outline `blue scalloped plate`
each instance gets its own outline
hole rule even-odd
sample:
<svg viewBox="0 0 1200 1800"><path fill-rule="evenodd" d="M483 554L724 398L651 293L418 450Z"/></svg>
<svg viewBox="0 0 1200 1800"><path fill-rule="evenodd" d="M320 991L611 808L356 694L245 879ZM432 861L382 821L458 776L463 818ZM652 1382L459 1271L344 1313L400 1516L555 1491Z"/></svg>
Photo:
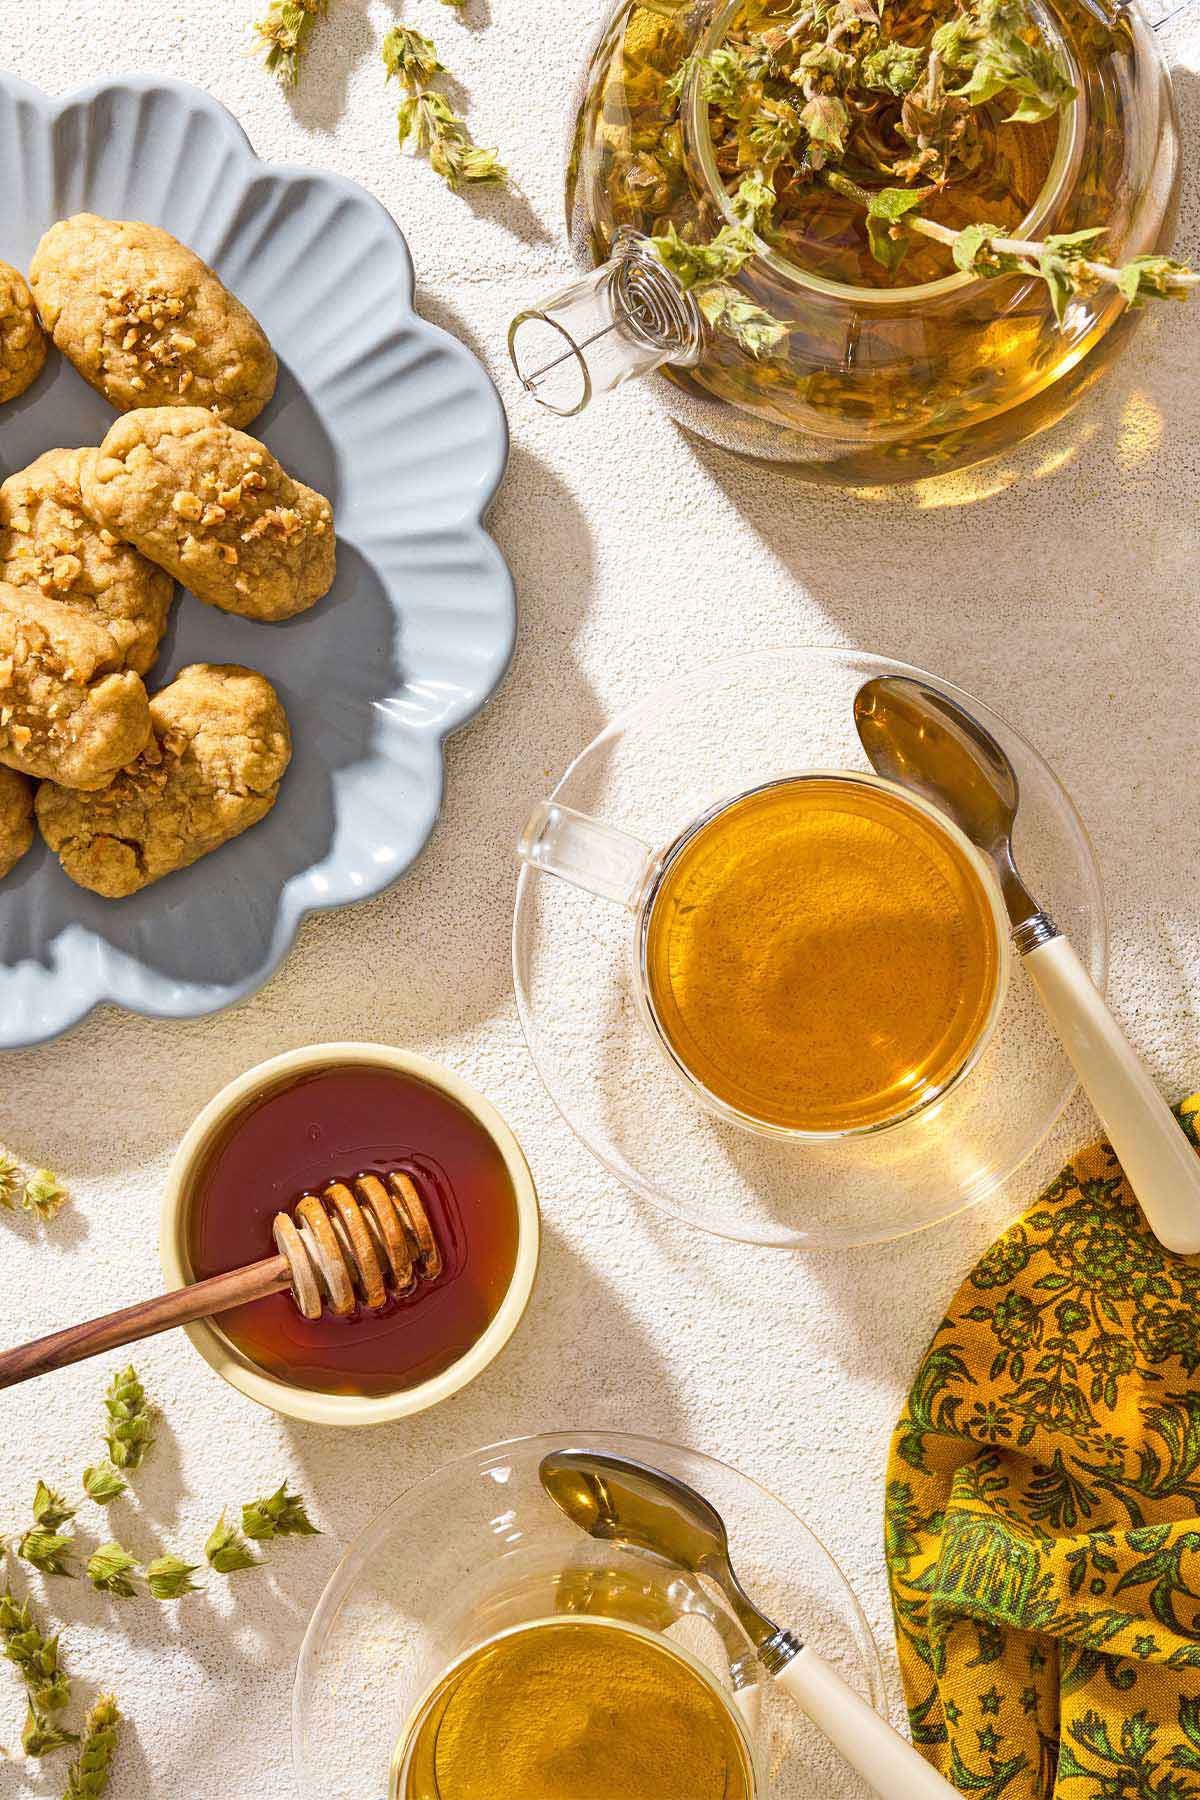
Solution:
<svg viewBox="0 0 1200 1800"><path fill-rule="evenodd" d="M260 319L280 358L279 390L254 429L292 472L333 500L340 542L337 583L309 614L272 627L230 617L181 593L150 687L162 686L190 661L237 661L261 670L278 688L292 724L296 754L270 817L214 854L127 900L108 903L73 886L39 843L0 887L0 1048L24 1046L61 1032L102 1000L156 1016L198 1016L249 995L282 961L306 912L373 896L406 871L427 840L440 809L444 737L479 712L504 677L516 637L513 579L482 523L506 465L507 431L501 401L481 365L460 343L413 312L413 268L404 239L387 212L361 188L333 175L263 165L230 113L197 88L158 79L116 79L55 101L10 76L0 75L0 256L24 269L49 223L81 210L160 223L198 251ZM114 413L55 353L28 394L0 411L0 475L19 469L48 447L99 442Z"/></svg>

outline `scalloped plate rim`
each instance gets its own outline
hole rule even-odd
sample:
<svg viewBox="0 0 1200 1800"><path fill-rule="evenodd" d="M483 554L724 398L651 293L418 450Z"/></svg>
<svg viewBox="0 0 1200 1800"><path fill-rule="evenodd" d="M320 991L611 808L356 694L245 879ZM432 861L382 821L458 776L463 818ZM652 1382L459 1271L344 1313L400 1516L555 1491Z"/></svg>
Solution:
<svg viewBox="0 0 1200 1800"><path fill-rule="evenodd" d="M445 721L424 721L413 727L413 736L437 744L437 754L418 837L404 866L387 874L376 886L347 895L287 904L288 883L281 889L272 941L262 962L247 977L228 983L181 982L150 970L157 992L133 994L112 960L133 961L139 972L146 966L107 945L95 983L106 988L84 994L77 983L64 1004L17 1038L0 1031L0 1053L35 1048L65 1034L107 1004L142 1018L180 1020L207 1017L251 999L283 965L307 917L375 898L403 878L425 851L441 813L445 790L445 742L484 711L504 682L515 654L518 622L515 580L503 553L485 524L504 477L511 449L508 420L499 392L480 359L451 332L424 317L415 305L415 268L404 232L387 207L367 188L334 170L270 162L260 156L244 126L228 106L199 86L171 75L134 74L99 77L57 96L0 67L0 95L29 104L52 123L73 108L93 106L104 94L169 92L191 107L210 113L247 162L286 182L317 181L346 193L358 203L365 199L394 235L403 271L402 310L397 323L409 322L449 352L480 384L481 397L490 400L495 419L496 451L479 504L463 520L507 595L508 630L497 651L489 684ZM205 991L215 985L220 991L213 997Z"/></svg>

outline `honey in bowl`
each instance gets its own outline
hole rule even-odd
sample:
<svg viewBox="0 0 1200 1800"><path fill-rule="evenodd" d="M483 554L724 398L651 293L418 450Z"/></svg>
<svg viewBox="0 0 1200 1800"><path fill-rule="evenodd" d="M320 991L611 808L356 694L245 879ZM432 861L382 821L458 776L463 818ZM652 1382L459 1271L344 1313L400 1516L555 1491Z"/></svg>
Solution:
<svg viewBox="0 0 1200 1800"><path fill-rule="evenodd" d="M643 922L643 957L648 1000L658 1029L675 1059L709 1095L748 1120L779 1130L833 1134L870 1128L898 1119L941 1091L969 1063L993 1016L1002 971L1002 948L993 905L974 857L950 830L896 790L866 778L818 775L781 780L737 798L692 829L670 853Z"/></svg>
<svg viewBox="0 0 1200 1800"><path fill-rule="evenodd" d="M301 1195L366 1174L381 1176L415 1161L432 1173L420 1189L440 1255L440 1272L374 1310L359 1305L350 1315L303 1319L290 1293L279 1293L222 1314L217 1327L250 1362L295 1385L331 1394L380 1396L414 1387L450 1369L480 1340L506 1298L516 1265L519 1229L517 1199L501 1149L475 1115L432 1082L386 1067L354 1063L315 1070L273 1086L235 1114L207 1151L189 1192L188 1245L193 1275L201 1279L273 1254L272 1219L292 1209Z"/></svg>
<svg viewBox="0 0 1200 1800"><path fill-rule="evenodd" d="M664 1641L610 1620L570 1618L540 1621L508 1631L476 1649L446 1675L415 1717L398 1751L392 1800L754 1800L755 1787L744 1739L727 1702L708 1675Z"/></svg>

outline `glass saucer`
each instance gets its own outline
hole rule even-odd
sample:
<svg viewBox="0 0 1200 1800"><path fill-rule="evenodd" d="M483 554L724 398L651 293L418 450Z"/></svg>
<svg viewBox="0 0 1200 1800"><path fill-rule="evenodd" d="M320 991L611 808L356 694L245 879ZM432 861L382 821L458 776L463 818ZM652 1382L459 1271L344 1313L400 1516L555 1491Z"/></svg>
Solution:
<svg viewBox="0 0 1200 1800"><path fill-rule="evenodd" d="M485 1448L449 1463L410 1488L361 1535L337 1567L313 1615L302 1645L293 1694L293 1767L301 1800L384 1800L393 1758L407 1722L443 1671L468 1649L511 1627L565 1613L612 1618L661 1634L700 1662L740 1715L755 1752L758 1800L859 1800L863 1785L787 1697L767 1681L718 1589L643 1555L598 1543L569 1522L543 1491L537 1469L551 1450L582 1447L643 1461L693 1485L717 1507L728 1526L734 1565L748 1592L775 1621L794 1630L881 1712L884 1705L879 1655L857 1601L829 1553L783 1502L738 1471L696 1452L632 1434L584 1431L529 1437Z"/></svg>
<svg viewBox="0 0 1200 1800"><path fill-rule="evenodd" d="M788 1248L832 1248L887 1241L933 1225L986 1198L1038 1147L1075 1091L1075 1076L1017 959L992 1039L971 1072L936 1103L884 1131L817 1144L763 1139L707 1113L667 1072L639 1008L631 977L630 913L526 866L519 877L513 933L514 978L521 1020L533 1059L563 1117L598 1159L633 1191L691 1226L741 1241ZM1021 796L1015 835L1016 858L1031 891L1067 935L1102 992L1107 973L1107 932L1094 852L1069 796L1033 745L983 701L920 670L857 650L778 647L721 662L661 689L615 719L577 758L554 790L553 799L663 847L712 802L802 768L868 769L853 723L853 695L870 677L897 672L935 683L978 718L1004 747L1018 774Z"/></svg>

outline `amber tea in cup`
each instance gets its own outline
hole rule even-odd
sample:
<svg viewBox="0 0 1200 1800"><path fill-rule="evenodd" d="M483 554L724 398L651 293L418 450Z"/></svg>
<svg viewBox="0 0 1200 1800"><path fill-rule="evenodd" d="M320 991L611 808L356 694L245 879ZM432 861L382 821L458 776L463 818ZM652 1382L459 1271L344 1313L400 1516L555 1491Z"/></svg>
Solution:
<svg viewBox="0 0 1200 1800"><path fill-rule="evenodd" d="M558 1617L537 1620L497 1634L468 1652L445 1672L418 1708L398 1746L392 1769L391 1800L651 1800L755 1800L756 1787L751 1749L728 1696L690 1652L653 1632L608 1618Z"/></svg>
<svg viewBox="0 0 1200 1800"><path fill-rule="evenodd" d="M713 806L658 855L624 832L548 801L533 815L520 847L525 860L635 912L634 983L649 1024L675 1070L709 1111L767 1135L831 1137L879 1129L908 1117L942 1094L978 1060L1000 1010L1008 969L1008 929L996 885L974 845L935 807L872 774L832 771L784 776Z"/></svg>
<svg viewBox="0 0 1200 1800"><path fill-rule="evenodd" d="M648 1004L670 1053L710 1095L738 1114L785 1131L829 1134L860 1130L895 1120L946 1088L970 1060L994 1009L1002 969L994 902L973 852L943 820L895 790L855 777L832 775L785 780L760 788L714 810L672 847L644 914L642 949Z"/></svg>

